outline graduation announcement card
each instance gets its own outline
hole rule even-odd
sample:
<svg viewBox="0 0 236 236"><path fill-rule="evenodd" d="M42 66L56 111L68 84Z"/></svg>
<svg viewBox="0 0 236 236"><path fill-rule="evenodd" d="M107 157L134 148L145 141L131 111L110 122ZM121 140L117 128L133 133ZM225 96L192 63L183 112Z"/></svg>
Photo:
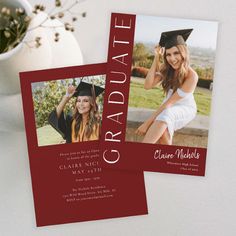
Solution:
<svg viewBox="0 0 236 236"><path fill-rule="evenodd" d="M217 33L217 23L212 21L205 21L137 15L113 13L111 17L110 36L108 58L106 88L104 100L103 125L101 140L101 159L103 167L136 170L154 171L180 174L204 176L207 151L212 90L214 79L214 67Z"/></svg>
<svg viewBox="0 0 236 236"><path fill-rule="evenodd" d="M143 172L131 172L116 170L102 170L99 158L99 142L101 131L104 87L106 76L106 64L89 65L20 73L21 85L29 159L30 165L37 226L41 226L118 217L147 214L147 208Z"/></svg>

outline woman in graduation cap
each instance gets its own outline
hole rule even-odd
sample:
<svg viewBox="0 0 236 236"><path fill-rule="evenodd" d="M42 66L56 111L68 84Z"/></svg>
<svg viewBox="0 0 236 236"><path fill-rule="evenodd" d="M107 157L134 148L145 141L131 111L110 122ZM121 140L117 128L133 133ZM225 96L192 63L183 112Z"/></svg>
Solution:
<svg viewBox="0 0 236 236"><path fill-rule="evenodd" d="M186 41L193 29L186 29L181 30L162 32L159 44L155 49L155 57L152 65L146 77L144 85L144 89L151 89L157 85L161 85L166 95L166 97L160 107L153 113L151 117L142 124L135 132L139 135L145 135L143 142L146 143L156 143L170 145L172 144L172 138L175 130L177 130L183 127L196 117L197 110L196 103L194 99L193 93L196 87L198 79L197 73L190 67L189 58L189 54ZM160 62L161 57L163 57L163 63Z"/></svg>
<svg viewBox="0 0 236 236"><path fill-rule="evenodd" d="M80 83L77 88L70 84L66 92L58 106L50 114L48 119L50 124L60 133L67 143L70 143L97 140L99 139L100 131L100 120L98 112L98 107L96 101L96 97L102 93L104 89L98 86L83 82ZM76 97L75 105L73 115L67 115L65 116L63 111L66 105L72 97Z"/></svg>

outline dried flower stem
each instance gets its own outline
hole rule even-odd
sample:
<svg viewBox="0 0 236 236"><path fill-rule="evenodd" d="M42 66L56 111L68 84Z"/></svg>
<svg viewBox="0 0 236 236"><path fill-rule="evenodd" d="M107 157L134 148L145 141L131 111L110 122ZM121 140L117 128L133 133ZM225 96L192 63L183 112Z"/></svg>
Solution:
<svg viewBox="0 0 236 236"><path fill-rule="evenodd" d="M17 46L21 41L31 48L33 47L29 44L33 42L28 43L23 41L23 39L26 33L34 30L40 27L47 28L53 28L55 31L54 37L55 35L54 41L59 42L60 36L56 29L63 27L67 30L74 32L73 22L77 21L77 15L79 14L83 17L87 16L85 12L81 13L72 12L73 7L86 0L76 0L71 4L69 6L65 7L70 0L66 0L62 5L61 0L55 0L55 7L51 9L49 13L42 22L35 26L30 28L28 28L31 18L25 14L25 10L20 8L16 9L14 15L9 8L3 7L0 11L0 19L6 22L7 26L0 27L0 36L1 40L0 49L0 53L6 52ZM65 17L66 12L73 16L71 20L72 23L66 22L62 25L54 26L47 26L43 24L50 19L52 20ZM33 11L34 14L45 11L46 7L40 4L36 4ZM41 46L41 37L36 37L34 41L35 47ZM1 38L4 37L4 40Z"/></svg>
<svg viewBox="0 0 236 236"><path fill-rule="evenodd" d="M68 7L60 11L58 11L54 13L54 12L57 8L58 7L54 7L50 12L48 16L38 25L29 29L28 31L31 31L39 27L43 27L43 24L53 15L51 14L55 15L59 15L57 14L62 13L69 12L70 10L71 9L79 3L80 1L77 0ZM63 6L59 6L62 8L63 8ZM68 2L67 0L66 2Z"/></svg>

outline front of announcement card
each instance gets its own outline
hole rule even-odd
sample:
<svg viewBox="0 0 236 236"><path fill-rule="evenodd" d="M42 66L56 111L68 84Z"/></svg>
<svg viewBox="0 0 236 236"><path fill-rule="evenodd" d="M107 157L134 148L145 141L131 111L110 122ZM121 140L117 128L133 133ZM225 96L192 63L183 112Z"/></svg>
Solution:
<svg viewBox="0 0 236 236"><path fill-rule="evenodd" d="M102 170L99 159L99 142L102 119L104 86L106 78L106 64L89 65L20 73L25 123L33 191L37 226L41 226L66 223L136 215L147 214L147 208L143 172L131 172L116 170Z"/></svg>
<svg viewBox="0 0 236 236"><path fill-rule="evenodd" d="M104 100L103 121L103 127L100 145L102 166L110 168L151 171L191 175L204 176L207 150L210 110L213 83L215 54L218 23L211 21L207 21L125 14L112 13L111 22L106 85Z"/></svg>

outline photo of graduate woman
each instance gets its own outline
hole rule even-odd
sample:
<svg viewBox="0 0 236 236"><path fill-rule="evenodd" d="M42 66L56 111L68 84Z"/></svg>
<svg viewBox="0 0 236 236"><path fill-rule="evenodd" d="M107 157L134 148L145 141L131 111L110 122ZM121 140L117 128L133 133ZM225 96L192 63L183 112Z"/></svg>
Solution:
<svg viewBox="0 0 236 236"><path fill-rule="evenodd" d="M208 140L212 97L212 93L214 85L214 71L216 54L218 23L213 21L152 16L136 15L135 26L135 31L133 41L131 72L129 88L129 98L125 141L132 142L190 147L198 147L207 148Z"/></svg>
<svg viewBox="0 0 236 236"><path fill-rule="evenodd" d="M49 124L60 134L67 143L72 143L89 141L98 140L100 135L101 125L101 116L99 113L97 104L96 99L104 90L104 88L85 82L81 81L77 87L70 85L66 88L66 94L62 98L60 102L56 107L50 114L48 120ZM74 106L72 114L65 114L64 110L67 104L71 99L74 99Z"/></svg>
<svg viewBox="0 0 236 236"><path fill-rule="evenodd" d="M198 80L198 75L190 65L188 48L186 42L193 29L183 29L179 30L162 32L159 43L155 49L155 56L151 67L149 70L144 83L144 88L148 90L156 86L161 86L166 96L160 107L135 131L139 135L144 135L143 143L156 143L170 145L172 144L172 139L174 131L182 128L195 118L197 112L197 108L193 93L196 87Z"/></svg>

